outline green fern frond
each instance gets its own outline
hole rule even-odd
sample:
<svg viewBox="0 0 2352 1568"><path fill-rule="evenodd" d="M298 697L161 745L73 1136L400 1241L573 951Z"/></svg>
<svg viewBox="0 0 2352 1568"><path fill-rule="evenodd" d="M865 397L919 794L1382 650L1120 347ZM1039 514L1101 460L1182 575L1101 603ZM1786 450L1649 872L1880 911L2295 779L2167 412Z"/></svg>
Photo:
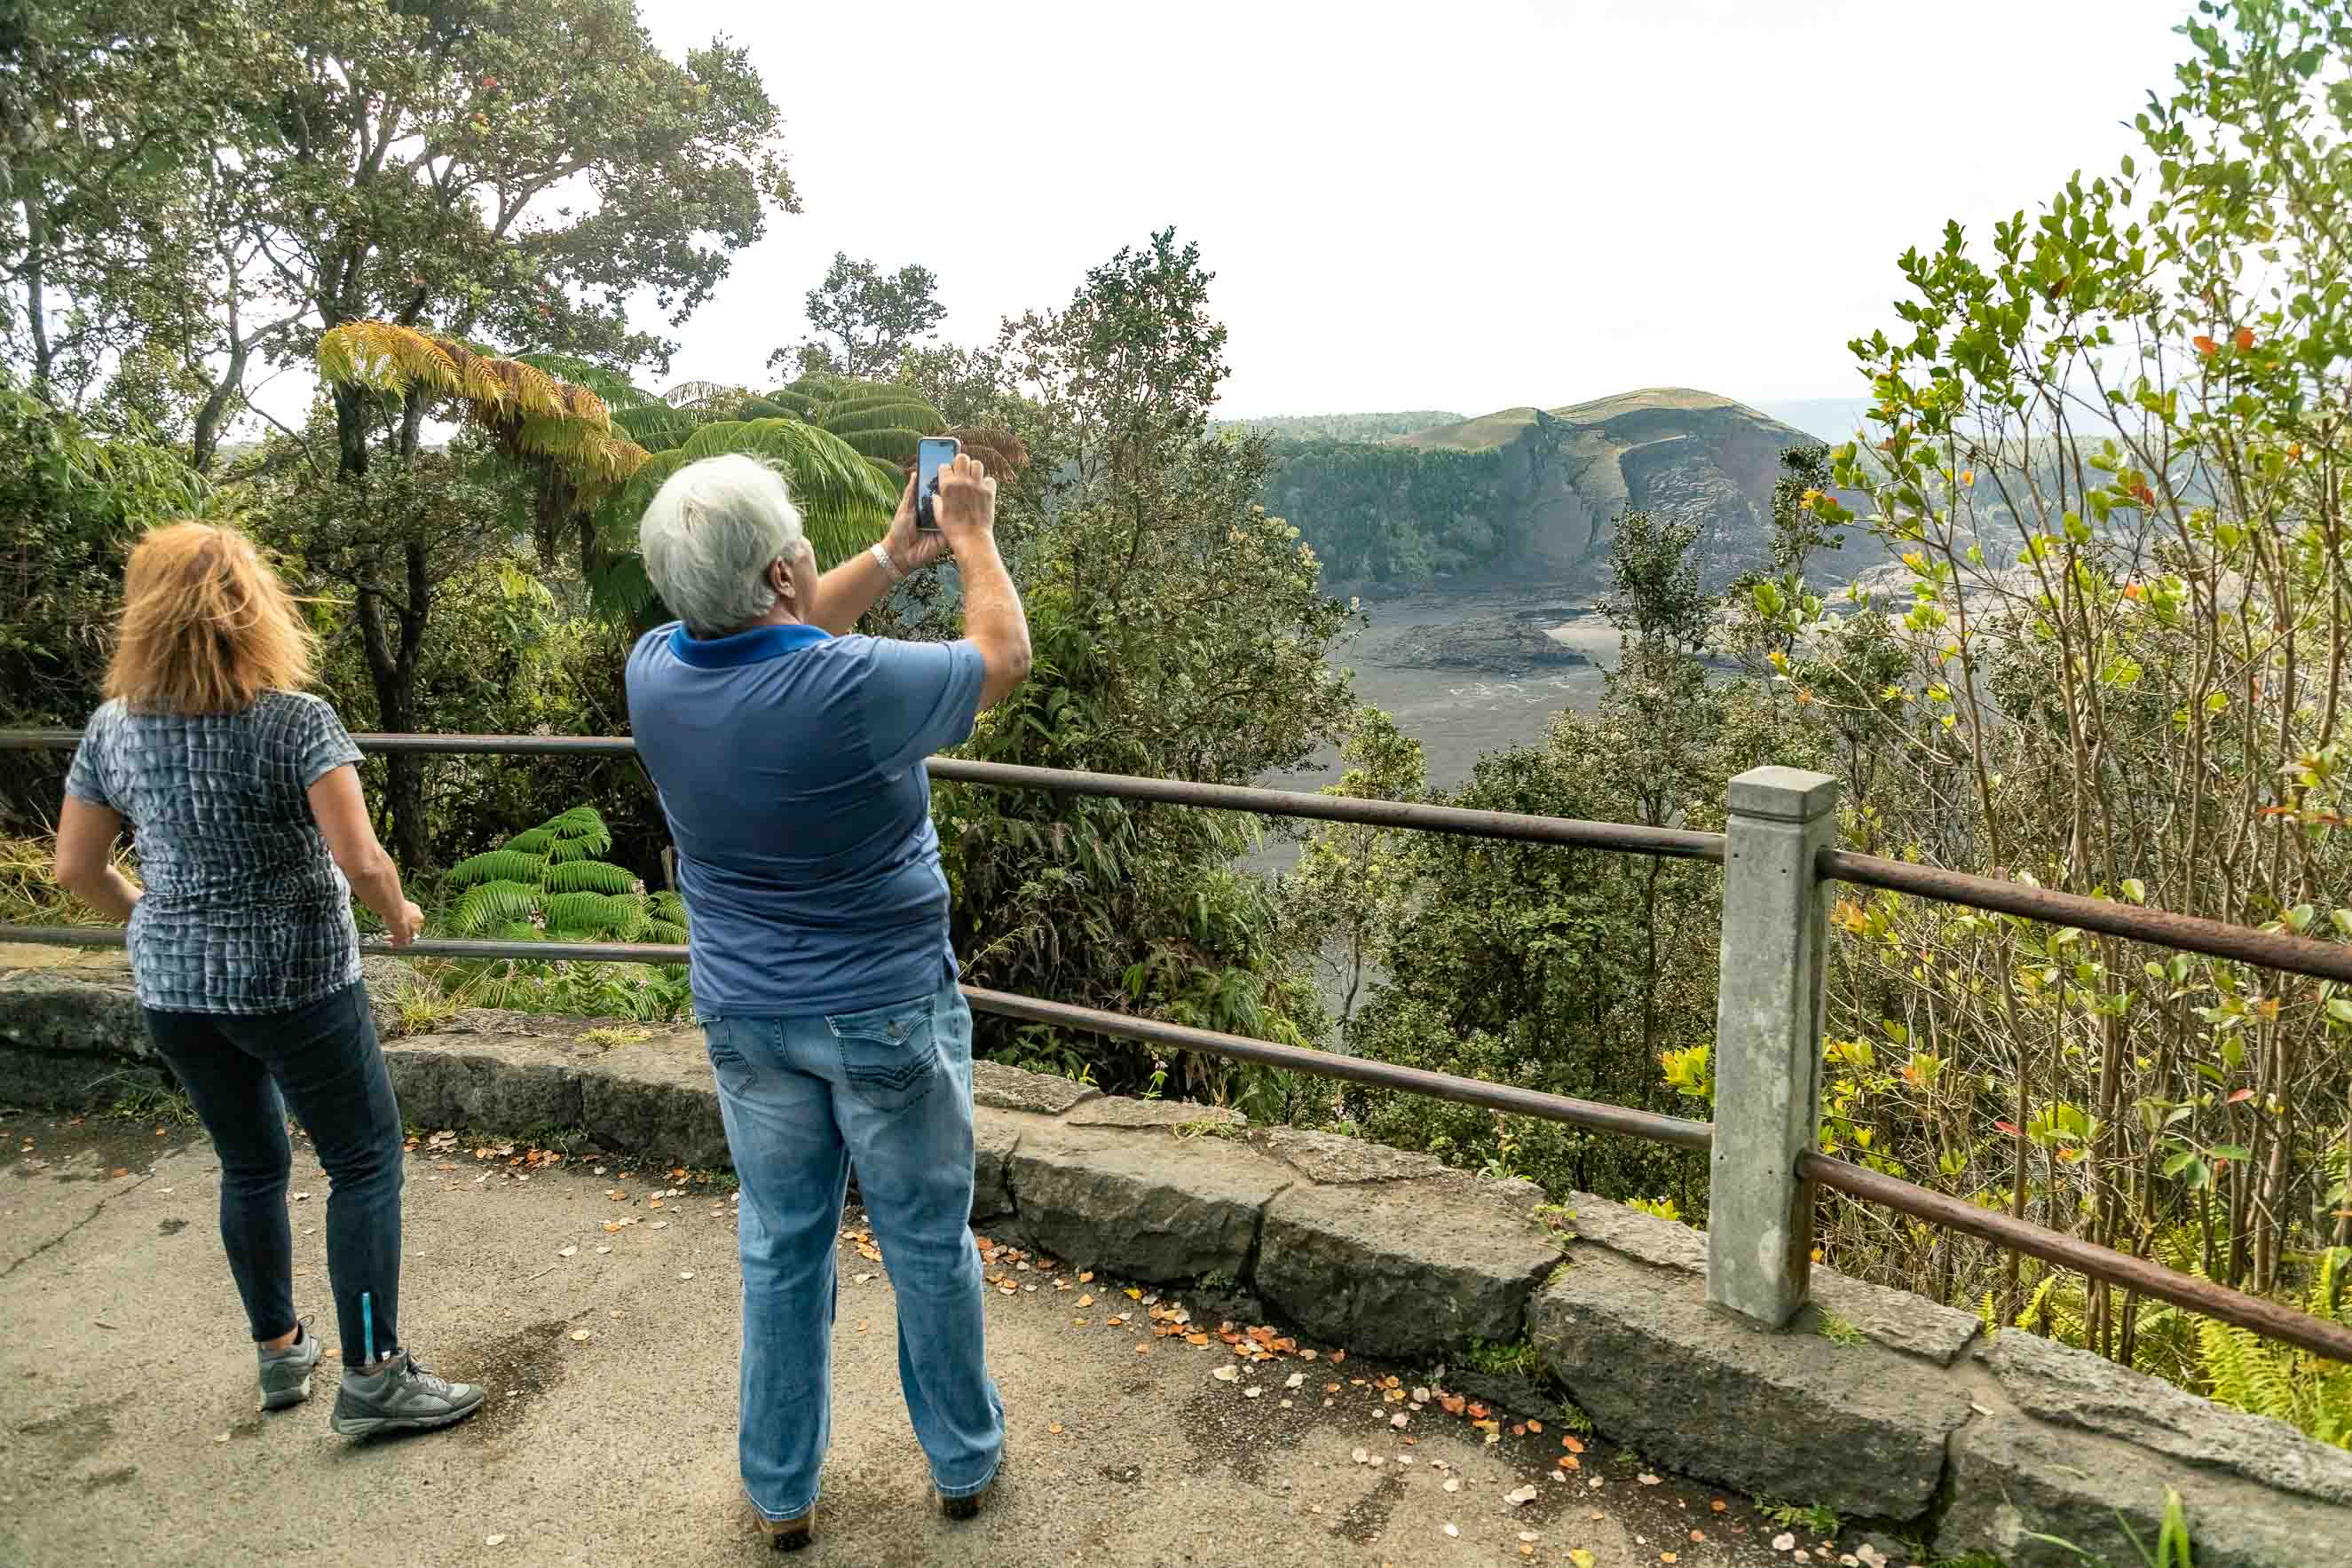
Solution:
<svg viewBox="0 0 2352 1568"><path fill-rule="evenodd" d="M905 431L919 434L935 434L945 429L945 423L937 412L920 401L907 400L865 403L824 410L819 418L824 428L841 435L878 431Z"/></svg>
<svg viewBox="0 0 2352 1568"><path fill-rule="evenodd" d="M609 850L611 842L609 829L599 812L593 807L583 804L574 806L541 824L541 828L561 841L568 841L587 845L592 852L600 854Z"/></svg>
<svg viewBox="0 0 2352 1568"><path fill-rule="evenodd" d="M2306 1305L2312 1314L2332 1322L2341 1322L2348 1297L2352 1297L2352 1248L2328 1248L2322 1255Z"/></svg>
<svg viewBox="0 0 2352 1568"><path fill-rule="evenodd" d="M631 940L645 923L645 911L635 898L583 891L557 894L549 896L544 906L551 933L568 938L593 937L623 941Z"/></svg>
<svg viewBox="0 0 2352 1568"><path fill-rule="evenodd" d="M594 860L579 860L549 865L544 876L544 884L550 892L562 894L585 892L605 894L625 895L634 894L636 880L625 869Z"/></svg>
<svg viewBox="0 0 2352 1568"><path fill-rule="evenodd" d="M673 890L663 890L650 894L649 906L656 918L683 927L688 924L688 915L681 896Z"/></svg>
<svg viewBox="0 0 2352 1568"><path fill-rule="evenodd" d="M596 395L616 417L624 410L654 406L658 401L655 394L633 384L625 376L586 360L567 354L533 352L512 355L513 360L565 381L586 388Z"/></svg>
<svg viewBox="0 0 2352 1568"><path fill-rule="evenodd" d="M923 436L916 431L903 428L885 428L840 433L842 440L863 456L890 464L901 485L906 466L915 461Z"/></svg>
<svg viewBox="0 0 2352 1568"><path fill-rule="evenodd" d="M687 927L666 921L648 919L638 939L649 943L681 946L689 941Z"/></svg>
<svg viewBox="0 0 2352 1568"><path fill-rule="evenodd" d="M479 936L488 928L529 921L538 906L539 889L514 881L493 881L472 887L460 900L452 915L451 924L460 936Z"/></svg>
<svg viewBox="0 0 2352 1568"><path fill-rule="evenodd" d="M545 865L542 857L515 847L515 840L506 846L467 858L450 868L444 875L452 883L460 887L493 882L521 883L537 883Z"/></svg>
<svg viewBox="0 0 2352 1568"><path fill-rule="evenodd" d="M711 421L695 411L677 409L658 401L640 406L615 408L613 416L613 424L650 453L658 454L682 444L694 432Z"/></svg>
<svg viewBox="0 0 2352 1568"><path fill-rule="evenodd" d="M555 835L545 827L541 826L525 831L509 839L504 849L538 856L544 856Z"/></svg>

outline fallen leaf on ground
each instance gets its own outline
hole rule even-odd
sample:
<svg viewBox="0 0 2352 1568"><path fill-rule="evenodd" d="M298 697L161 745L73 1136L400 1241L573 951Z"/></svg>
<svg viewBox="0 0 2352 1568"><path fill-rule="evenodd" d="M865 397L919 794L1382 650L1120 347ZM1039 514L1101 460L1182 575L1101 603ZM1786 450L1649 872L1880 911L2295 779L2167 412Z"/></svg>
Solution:
<svg viewBox="0 0 2352 1568"><path fill-rule="evenodd" d="M1449 1537L1458 1537L1460 1532L1457 1526L1452 1522L1447 1522L1444 1527L1444 1533Z"/></svg>
<svg viewBox="0 0 2352 1568"><path fill-rule="evenodd" d="M1261 1397L1265 1390L1262 1387L1254 1385L1242 1391L1245 1398L1255 1399Z"/></svg>
<svg viewBox="0 0 2352 1568"><path fill-rule="evenodd" d="M1562 1447L1570 1453L1580 1455L1585 1452L1585 1445L1573 1435L1567 1435L1562 1437Z"/></svg>
<svg viewBox="0 0 2352 1568"><path fill-rule="evenodd" d="M1229 1383L1237 1381L1239 1375L1238 1367L1234 1364L1227 1363L1215 1368L1212 1375L1215 1379Z"/></svg>
<svg viewBox="0 0 2352 1568"><path fill-rule="evenodd" d="M1677 1553L1671 1552L1661 1552L1660 1560L1662 1563L1670 1564L1676 1563L1678 1560Z"/></svg>
<svg viewBox="0 0 2352 1568"><path fill-rule="evenodd" d="M1790 1552L1795 1545L1796 1539L1792 1532L1783 1532L1773 1539L1771 1545L1776 1552Z"/></svg>
<svg viewBox="0 0 2352 1568"><path fill-rule="evenodd" d="M1449 1493L1460 1491L1461 1483L1458 1479L1449 1477L1443 1483L1443 1490Z"/></svg>
<svg viewBox="0 0 2352 1568"><path fill-rule="evenodd" d="M1689 1539L1693 1543L1703 1542L1706 1539L1704 1532L1696 1529L1689 1531Z"/></svg>
<svg viewBox="0 0 2352 1568"><path fill-rule="evenodd" d="M576 1244L560 1249L557 1255L561 1257L569 1258L576 1255L579 1249Z"/></svg>
<svg viewBox="0 0 2352 1568"><path fill-rule="evenodd" d="M1725 1500L1716 1499L1711 1501L1710 1505L1711 1511L1719 1513L1727 1511L1727 1504Z"/></svg>
<svg viewBox="0 0 2352 1568"><path fill-rule="evenodd" d="M870 1272L861 1272L853 1276L853 1282L861 1284L871 1281L875 1276Z"/></svg>
<svg viewBox="0 0 2352 1568"><path fill-rule="evenodd" d="M1594 1568L1596 1559L1590 1551L1580 1548L1571 1550L1569 1554L1569 1560L1574 1568Z"/></svg>
<svg viewBox="0 0 2352 1568"><path fill-rule="evenodd" d="M600 1246L595 1249L600 1254L608 1254L614 1249L608 1245L604 1246Z"/></svg>
<svg viewBox="0 0 2352 1568"><path fill-rule="evenodd" d="M690 1281L696 1277L694 1270L682 1270L679 1275L680 1281Z"/></svg>
<svg viewBox="0 0 2352 1568"><path fill-rule="evenodd" d="M1081 1307L1092 1306L1094 1298L1090 1293L1081 1295L1077 1303Z"/></svg>
<svg viewBox="0 0 2352 1568"><path fill-rule="evenodd" d="M1353 1461L1360 1465L1367 1464L1370 1457L1367 1450L1361 1448L1353 1449L1352 1456Z"/></svg>
<svg viewBox="0 0 2352 1568"><path fill-rule="evenodd" d="M1391 1427L1402 1428L1408 1425L1409 1416L1406 1412L1399 1412L1391 1417Z"/></svg>
<svg viewBox="0 0 2352 1568"><path fill-rule="evenodd" d="M1528 1430L1532 1433L1539 1435L1543 1433L1544 1427L1540 1420L1531 1418L1526 1424Z"/></svg>
<svg viewBox="0 0 2352 1568"><path fill-rule="evenodd" d="M1065 1431L1064 1424L1057 1422L1051 1422L1048 1427L1049 1435L1060 1435Z"/></svg>
<svg viewBox="0 0 2352 1568"><path fill-rule="evenodd" d="M226 1430L215 1435L213 1440L216 1443L226 1443L229 1441L231 1434Z"/></svg>
<svg viewBox="0 0 2352 1568"><path fill-rule="evenodd" d="M308 1200L311 1195L307 1191L292 1193L292 1200L298 1202Z"/></svg>
<svg viewBox="0 0 2352 1568"><path fill-rule="evenodd" d="M1302 1373L1293 1373L1285 1381L1284 1386L1288 1389L1296 1390L1303 1385L1306 1375Z"/></svg>
<svg viewBox="0 0 2352 1568"><path fill-rule="evenodd" d="M1638 1481L1643 1486L1655 1486L1661 1484L1662 1478L1654 1473L1643 1472L1637 1477Z"/></svg>
<svg viewBox="0 0 2352 1568"><path fill-rule="evenodd" d="M1532 1485L1524 1485L1505 1495L1505 1500L1516 1507L1522 1506L1534 1500L1538 1494L1538 1489Z"/></svg>
<svg viewBox="0 0 2352 1568"><path fill-rule="evenodd" d="M573 1342L588 1342L592 1337L592 1332L584 1329L572 1332L570 1337Z"/></svg>
<svg viewBox="0 0 2352 1568"><path fill-rule="evenodd" d="M505 1533L493 1533L485 1538L484 1544L488 1547L495 1547L502 1544L509 1539Z"/></svg>

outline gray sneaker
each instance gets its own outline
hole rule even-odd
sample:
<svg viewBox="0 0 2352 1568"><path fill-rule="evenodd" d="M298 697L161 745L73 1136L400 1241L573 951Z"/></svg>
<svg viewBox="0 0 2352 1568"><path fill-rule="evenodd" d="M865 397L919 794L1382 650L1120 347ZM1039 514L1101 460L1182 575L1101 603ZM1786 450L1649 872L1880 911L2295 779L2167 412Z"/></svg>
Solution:
<svg viewBox="0 0 2352 1568"><path fill-rule="evenodd" d="M483 1401L484 1390L477 1385L452 1383L428 1373L404 1352L371 1373L345 1366L331 1418L331 1429L340 1436L357 1437L387 1431L429 1429L450 1425L474 1413Z"/></svg>
<svg viewBox="0 0 2352 1568"><path fill-rule="evenodd" d="M321 1347L306 1319L298 1321L302 1335L294 1344L279 1351L258 1349L259 1407L264 1412L287 1408L308 1400L311 1392L313 1369L321 1357Z"/></svg>

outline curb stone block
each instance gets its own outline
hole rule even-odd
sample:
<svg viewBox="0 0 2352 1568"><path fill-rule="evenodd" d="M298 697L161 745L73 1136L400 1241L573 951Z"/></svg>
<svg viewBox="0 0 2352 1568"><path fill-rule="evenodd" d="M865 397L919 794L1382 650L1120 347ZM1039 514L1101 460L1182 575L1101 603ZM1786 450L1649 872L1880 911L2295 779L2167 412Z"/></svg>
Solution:
<svg viewBox="0 0 2352 1568"><path fill-rule="evenodd" d="M2032 1536L2049 1535L2117 1565L2144 1562L2123 1525L2152 1550L2159 1528L2168 1485L2182 1494L2198 1568L2316 1568L2352 1561L2352 1511L2189 1465L2124 1442L2010 1414L1973 1420L1953 1443L1951 1504L1936 1534L1939 1552L1991 1552L2011 1568L2082 1568L2082 1556Z"/></svg>
<svg viewBox="0 0 2352 1568"><path fill-rule="evenodd" d="M1005 1170L1009 1156L1032 1126L1051 1126L1050 1119L980 1108L974 1116L974 1177L971 1222L976 1226L1015 1212Z"/></svg>
<svg viewBox="0 0 2352 1568"><path fill-rule="evenodd" d="M1473 1338L1506 1342L1520 1338L1533 1287L1560 1261L1559 1245L1501 1197L1459 1194L1444 1184L1413 1180L1379 1186L1301 1185L1287 1189L1268 1206L1254 1281L1260 1294L1297 1326L1325 1340L1369 1354L1411 1355L1463 1344Z"/></svg>
<svg viewBox="0 0 2352 1568"><path fill-rule="evenodd" d="M404 1122L426 1127L461 1127L513 1134L583 1124L582 1077L571 1061L550 1060L547 1052L490 1040L428 1035L385 1042L382 1051Z"/></svg>
<svg viewBox="0 0 2352 1568"><path fill-rule="evenodd" d="M1044 1127L1024 1136L1005 1164L1016 1218L1000 1228L1031 1247L1066 1261L1155 1283L1217 1276L1238 1280L1245 1275L1263 1210L1291 1178L1287 1169L1247 1148L1219 1139L1177 1140L1164 1133Z"/></svg>
<svg viewBox="0 0 2352 1568"><path fill-rule="evenodd" d="M1998 1335L1978 1354L2022 1411L2042 1421L2116 1437L2173 1460L2179 1466L2219 1472L2352 1510L2352 1453L2311 1440L2284 1421L2230 1409L2093 1354L2014 1329ZM2352 1514L2347 1514L2345 1560L2352 1563Z"/></svg>
<svg viewBox="0 0 2352 1568"><path fill-rule="evenodd" d="M1102 1096L1085 1101L1063 1116L1065 1125L1171 1129L1181 1126L1240 1127L1246 1125L1246 1117L1228 1108L1183 1102L1150 1101L1117 1096Z"/></svg>
<svg viewBox="0 0 2352 1568"><path fill-rule="evenodd" d="M1947 1440L1970 1416L1968 1396L1948 1372L1873 1343L1839 1344L1813 1333L1765 1331L1707 1306L1703 1276L1651 1268L1580 1241L1570 1247L1568 1268L1538 1293L1530 1312L1531 1334L1550 1374L1603 1432L1656 1462L1746 1490L1826 1504L1843 1513L1907 1521L1927 1513L1944 1473Z"/></svg>
<svg viewBox="0 0 2352 1568"><path fill-rule="evenodd" d="M1065 1079L1019 1070L980 1058L972 1062L974 1100L977 1106L1059 1115L1083 1103L1101 1098L1099 1090Z"/></svg>
<svg viewBox="0 0 2352 1568"><path fill-rule="evenodd" d="M1947 1365L1953 1364L1975 1339L1981 1326L1975 1317L1915 1295L1860 1281L1818 1266L1811 1272L1812 1307L1804 1326L1817 1330L1825 1315L1834 1315L1883 1345ZM1665 1220L1624 1205L1580 1192L1571 1195L1570 1229L1583 1243L1597 1245L1644 1263L1703 1277L1707 1262L1706 1234L1680 1222Z"/></svg>
<svg viewBox="0 0 2352 1568"><path fill-rule="evenodd" d="M13 974L0 988L0 1043L64 1057L153 1059L153 1053L128 974L61 967Z"/></svg>

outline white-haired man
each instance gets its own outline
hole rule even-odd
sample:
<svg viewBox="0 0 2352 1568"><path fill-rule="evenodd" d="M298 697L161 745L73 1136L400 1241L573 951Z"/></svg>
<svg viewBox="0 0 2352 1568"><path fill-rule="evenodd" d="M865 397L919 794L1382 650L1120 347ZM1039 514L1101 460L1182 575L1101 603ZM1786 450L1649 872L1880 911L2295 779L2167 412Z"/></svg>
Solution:
<svg viewBox="0 0 2352 1568"><path fill-rule="evenodd" d="M641 521L640 546L651 581L678 622L643 637L627 662L628 705L639 754L660 791L689 918L692 983L741 1190L738 1231L744 1286L739 1457L746 1492L779 1550L809 1543L829 1430L829 1350L836 1292L835 1242L852 1165L896 1293L901 1387L943 1511L970 1518L994 1480L1003 1446L1003 1406L984 1365L982 1269L968 1226L973 1174L970 1013L958 988L925 758L970 736L977 712L1015 689L1030 669L1029 630L993 536L995 482L968 455L941 473L935 533L917 529L911 478L885 541L820 575L782 476L755 458L728 455L688 465L663 485ZM853 624L894 582L951 551L961 570L966 637L923 644L852 635Z"/></svg>

